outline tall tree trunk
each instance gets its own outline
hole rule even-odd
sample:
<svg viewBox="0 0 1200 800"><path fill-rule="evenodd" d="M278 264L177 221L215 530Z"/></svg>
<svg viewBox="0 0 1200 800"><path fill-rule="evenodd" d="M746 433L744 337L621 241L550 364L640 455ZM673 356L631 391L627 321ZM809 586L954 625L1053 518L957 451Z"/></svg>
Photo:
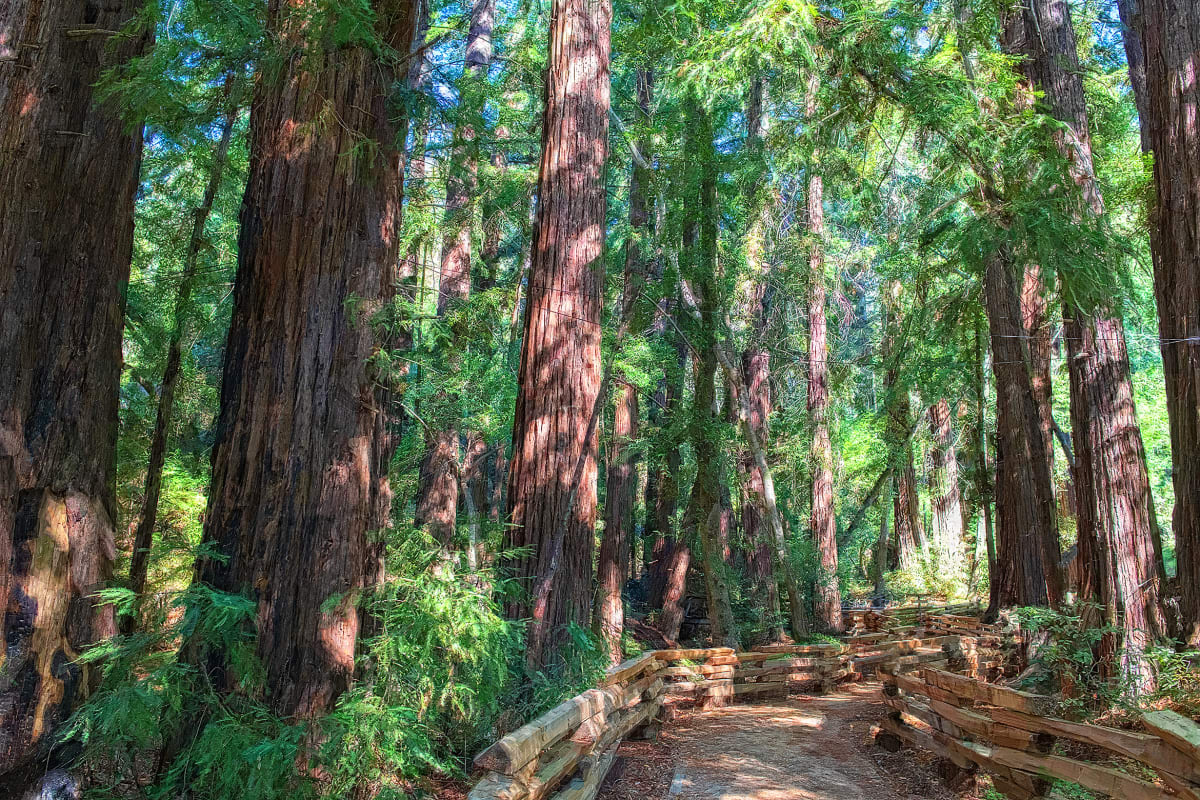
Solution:
<svg viewBox="0 0 1200 800"><path fill-rule="evenodd" d="M655 493L647 492L646 521L646 537L652 548L647 571L647 594L649 608L663 610L663 634L671 639L677 638L683 610L678 607L686 575L676 574L681 567L685 574L691 557L686 543L679 538L674 528L674 519L678 506L679 491L678 476L681 465L680 449L673 447L668 449L662 461L653 469ZM683 393L684 370L687 354L686 345L673 326L667 334L667 318L678 304L665 300L660 302L654 328L656 337L670 336L675 350L675 364L659 381L652 412L667 425L678 409L678 404ZM676 619L680 621L674 625L675 636L668 636L667 623ZM680 587L678 592L671 592L669 587Z"/></svg>
<svg viewBox="0 0 1200 800"><path fill-rule="evenodd" d="M439 274L437 316L442 319L462 313L472 290L472 227L478 183L478 136L476 128L481 126L484 86L492 57L492 36L495 14L495 0L475 0L466 44L465 69L460 85L460 118L455 126L450 163L446 176L444 236ZM469 455L460 459L459 438L464 411L459 393L443 387L427 409L426 450L421 465L415 524L426 528L443 547L451 545L455 534L459 487L470 485L484 463L475 451L484 445L477 433L467 432ZM451 322L451 334L441 359L452 372L460 366L469 335L464 319ZM468 461L476 467L469 475L465 470Z"/></svg>
<svg viewBox="0 0 1200 800"><path fill-rule="evenodd" d="M761 442L768 439L768 422L772 407L770 384L770 352L765 343L772 295L766 272L766 231L770 205L755 198L760 184L757 180L750 196L751 204L758 203L758 209L746 237L746 261L754 281L751 291L749 316L752 334L741 357L741 380L746 390L750 425ZM764 477L752 453L748 449L739 456L739 464L743 473L742 526L747 548L747 570L757 602L768 621L766 634L770 641L781 638L779 585L774 565L772 535L759 504L754 500L764 494ZM767 117L764 108L765 78L758 78L753 83L746 106L748 146L756 156L762 149Z"/></svg>
<svg viewBox="0 0 1200 800"><path fill-rule="evenodd" d="M1071 391L1071 411L1076 468L1074 472L1080 549L1085 594L1108 610L1109 623L1124 626L1122 674L1134 687L1144 690L1154 688L1153 669L1143 656L1149 643L1165 634L1165 621L1160 594L1165 580L1152 527L1152 500L1140 430L1137 423L1123 324L1119 316L1108 309L1084 310L1069 302L1063 307ZM1051 114L1067 127L1058 134L1060 150L1069 161L1071 174L1080 191L1080 213L1101 216L1105 209L1092 162L1086 103L1069 6L1065 0L1034 0L1014 18L1015 45L1026 56L1021 68L1028 80L1043 93Z"/></svg>
<svg viewBox="0 0 1200 800"><path fill-rule="evenodd" d="M630 446L638 437L639 409L637 389L631 382L622 381L617 390L608 456L604 518L605 526L597 564L598 582L593 623L596 632L605 643L613 664L619 663L623 656L621 641L624 619L622 593L628 572L637 484L636 464ZM632 163L629 202L631 232L626 247L623 292L618 324L621 341L629 332L640 333L641 326L633 319L635 302L639 299L645 283L646 273L643 242L649 218L646 190L650 177L649 170L635 158ZM652 97L652 73L643 69L637 72L638 105L643 115L648 115ZM638 149L645 152L644 141Z"/></svg>
<svg viewBox="0 0 1200 800"><path fill-rule="evenodd" d="M886 287L883 303L887 317L882 351L885 362L889 365L884 378L887 414L886 436L888 444L891 467L895 477L895 491L893 495L893 508L895 535L897 543L895 564L904 569L914 567L918 549L924 538L917 488L912 443L912 434L915 428L908 387L902 383L899 367L902 329L902 313L900 307L900 283L894 282Z"/></svg>
<svg viewBox="0 0 1200 800"><path fill-rule="evenodd" d="M595 426L588 424L597 407L601 378L601 307L606 199L604 176L609 107L609 50L611 7L609 0L554 0L551 12L537 209L518 382L508 500L511 525L505 532L505 549L528 548L529 554L511 560L507 566L533 600L509 600L505 612L512 618L533 616L528 631L527 662L534 668L547 662L569 623L586 624L590 610L594 527L597 507Z"/></svg>
<svg viewBox="0 0 1200 800"><path fill-rule="evenodd" d="M205 243L204 231L222 181L235 122L240 109L235 105L228 110L222 122L221 134L213 154L209 177L200 205L194 211L195 216L183 266L184 275L176 294L172 327L159 395L146 479L142 512L135 534L130 568L129 588L139 600L144 592L154 532L156 528L163 472L174 405L174 396L182 361L183 346L188 334L190 303L200 251ZM122 620L126 634L137 628L138 618L136 614Z"/></svg>
<svg viewBox="0 0 1200 800"><path fill-rule="evenodd" d="M829 381L824 253L824 221L822 176L814 170L815 156L807 180L807 230L811 241L809 257L809 334L807 407L813 430L811 452L813 474L810 528L819 559L814 610L815 623L821 629L834 632L842 630L841 597L838 582L838 553L833 488L833 457L829 426ZM808 119L815 119L819 81L815 72L808 83L807 113Z"/></svg>
<svg viewBox="0 0 1200 800"><path fill-rule="evenodd" d="M1054 463L1052 361L1052 351L1049 310L1049 296L1039 265L1025 265L1021 293L1022 330L1027 339L1031 379L1035 401L1037 405L1046 459L1050 470L1053 492L1053 467Z"/></svg>
<svg viewBox="0 0 1200 800"><path fill-rule="evenodd" d="M921 516L912 443L908 440L895 455L899 462L896 472L896 490L893 501L899 565L903 568L911 568L916 564L917 554L925 539L923 520ZM912 425L911 404L906 390L901 389L893 401L892 416L893 431Z"/></svg>
<svg viewBox="0 0 1200 800"><path fill-rule="evenodd" d="M1172 448L1172 474L1175 497L1173 521L1184 639L1192 645L1200 645L1200 314L1200 227L1195 223L1200 211L1200 121L1195 110L1200 106L1200 82L1197 78L1197 64L1200 60L1200 6L1178 0L1141 0L1140 16L1135 0L1120 0L1119 9L1128 26L1125 50L1134 52L1129 62L1145 63L1145 84L1140 88L1136 74L1132 75L1142 121L1143 142L1153 152L1156 195L1152 212L1151 243ZM1139 33L1143 48L1136 47Z"/></svg>
<svg viewBox="0 0 1200 800"><path fill-rule="evenodd" d="M109 37L129 23L141 6L120 0L97 5L83 0L10 0L0 7L0 280L0 470L0 591L5 603L3 677L0 683L0 792L17 796L47 765L61 725L94 684L96 673L74 659L88 646L115 633L112 606L97 604L93 595L111 577L116 509L114 490L124 298L132 254L133 214L142 147L141 134L108 105L97 106L93 88L104 70L140 52L147 39Z"/></svg>
<svg viewBox="0 0 1200 800"><path fill-rule="evenodd" d="M880 501L880 521L879 532L874 549L872 562L873 598L880 601L887 597L887 589L885 577L889 561L889 552L892 539L889 524L892 502L892 489L893 481L888 472L884 474L888 476Z"/></svg>
<svg viewBox="0 0 1200 800"><path fill-rule="evenodd" d="M989 478L991 474L989 463L987 430L985 422L986 392L985 355L981 321L977 316L975 321L974 340L975 355L973 362L975 401L974 407L975 417L973 428L974 440L974 484L979 498L981 530L983 537L982 545L985 550L990 585L995 585L996 565L995 539L993 527L992 504L994 497L993 486ZM979 554L981 542L977 541L975 553Z"/></svg>
<svg viewBox="0 0 1200 800"><path fill-rule="evenodd" d="M198 579L220 591L249 594L257 604L258 653L265 669L265 698L276 714L306 718L326 712L352 679L359 618L357 598L379 574L380 550L370 536L386 522L391 498L387 480L386 400L370 364L379 344L371 322L393 297L399 251L402 123L390 109L391 67L365 46L333 47L310 40L306 16L281 0L271 0L266 10L268 32L282 44L305 51L308 57L289 60L278 75L260 77L251 111L250 172L242 207L237 281L222 385L220 414L203 540L222 557L202 557L197 564ZM392 50L408 53L416 20L412 0L393 0L378 8L377 34ZM227 652L188 652L221 688L233 691L239 677L228 671ZM375 143L367 155L351 156L347 151L359 137ZM332 113L339 125L320 124Z"/></svg>
<svg viewBox="0 0 1200 800"><path fill-rule="evenodd" d="M716 372L718 365L716 321L718 317L717 284L717 248L718 224L716 156L711 118L694 97L688 117L687 146L697 180L699 219L688 223L684 244L689 270L695 276L700 314L695 316L696 330L691 339L695 344L693 355L693 403L689 431L695 454L697 469L683 523L683 531L695 530L701 546L711 640L716 646L737 646L737 641L720 532L721 527L720 462L713 430L717 424Z"/></svg>
<svg viewBox="0 0 1200 800"><path fill-rule="evenodd" d="M991 577L991 596L988 613L992 618L1001 607L1058 605L1062 600L1057 523L1039 416L1031 380L1021 324L1019 293L1008 253L1002 250L991 254L984 275L984 298L991 334L992 367L997 389L997 429L998 451L996 490L998 520L996 568Z"/></svg>
<svg viewBox="0 0 1200 800"><path fill-rule="evenodd" d="M958 459L951 423L951 410L947 400L943 398L929 407L928 418L933 445L930 451L929 490L932 509L932 544L937 557L938 574L942 579L961 584L966 573L965 533L959 479Z"/></svg>

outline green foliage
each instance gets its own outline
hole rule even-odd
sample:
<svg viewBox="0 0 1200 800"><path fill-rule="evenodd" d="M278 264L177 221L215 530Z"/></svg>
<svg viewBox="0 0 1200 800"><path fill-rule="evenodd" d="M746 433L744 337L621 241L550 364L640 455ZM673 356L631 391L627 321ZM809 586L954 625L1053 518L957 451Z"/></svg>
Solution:
<svg viewBox="0 0 1200 800"><path fill-rule="evenodd" d="M491 590L491 576L486 573L461 574L445 561L431 541L408 531L388 553L388 579L363 607L375 633L361 642L363 679L347 692L322 725L329 739L320 760L331 775L323 790L330 797L344 797L358 784L388 787L387 791L402 797L399 781L415 778L430 771L462 775L469 758L493 737L493 724L510 705L522 628L504 619Z"/></svg>
<svg viewBox="0 0 1200 800"><path fill-rule="evenodd" d="M1081 603L1077 608L1061 611L1048 608L1030 607L1019 609L1017 615L1022 629L1034 643L1029 661L1041 669L1029 678L1030 686L1061 689L1064 693L1061 702L1064 714L1078 717L1119 702L1127 694L1113 676L1105 675L1102 662L1095 656L1105 640L1120 635L1120 630L1112 626L1088 624L1087 619L1099 619L1099 608Z"/></svg>
<svg viewBox="0 0 1200 800"><path fill-rule="evenodd" d="M220 593L198 583L172 597L161 608L152 625L135 634L110 640L87 651L80 660L100 670L101 686L72 720L64 736L77 737L83 745L82 765L93 777L95 797L119 796L129 782L148 784L144 795L152 800L166 800L187 792L198 798L244 797L253 800L275 800L284 795L302 797L312 793L312 786L295 768L307 726L277 718L259 698L265 677L254 651L253 622L256 604L242 596ZM190 653L216 649L225 654L227 669L224 674L237 690L229 693L206 667L178 657L177 645L185 642ZM179 747L181 753L162 774L154 775L155 753L165 747ZM108 597L119 602L129 598L118 589Z"/></svg>
<svg viewBox="0 0 1200 800"><path fill-rule="evenodd" d="M1147 657L1156 673L1158 684L1157 691L1142 699L1143 704L1154 706L1166 703L1178 707L1180 711L1194 718L1200 714L1200 650L1190 649L1181 651L1168 646L1156 646L1147 650Z"/></svg>

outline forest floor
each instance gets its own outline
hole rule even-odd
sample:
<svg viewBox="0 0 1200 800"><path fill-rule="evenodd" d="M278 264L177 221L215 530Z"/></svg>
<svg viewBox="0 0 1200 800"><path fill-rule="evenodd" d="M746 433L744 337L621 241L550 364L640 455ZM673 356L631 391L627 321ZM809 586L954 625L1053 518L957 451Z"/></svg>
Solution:
<svg viewBox="0 0 1200 800"><path fill-rule="evenodd" d="M952 793L938 777L936 758L907 748L894 755L874 746L870 727L885 717L886 710L879 698L879 683L846 684L830 695L794 697L762 705L737 705L715 711L694 713L665 726L657 742L625 742L599 795L599 800L963 800L974 795Z"/></svg>

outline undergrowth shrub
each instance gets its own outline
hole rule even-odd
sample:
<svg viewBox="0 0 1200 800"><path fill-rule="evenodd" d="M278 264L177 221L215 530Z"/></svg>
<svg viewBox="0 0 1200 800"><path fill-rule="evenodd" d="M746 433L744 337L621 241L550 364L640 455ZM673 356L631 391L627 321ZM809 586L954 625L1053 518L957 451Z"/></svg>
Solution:
<svg viewBox="0 0 1200 800"><path fill-rule="evenodd" d="M487 572L461 573L445 562L429 540L414 534L391 550L388 557L388 580L367 603L375 634L360 642L362 677L343 697L323 724L329 740L322 761L331 774L327 794L342 797L358 782L378 785L382 797L403 796L403 781L431 772L462 774L467 760L492 738L494 722L511 703L520 655L521 625L505 620L493 596L491 576Z"/></svg>
<svg viewBox="0 0 1200 800"><path fill-rule="evenodd" d="M1119 635L1120 631L1109 625L1093 626L1085 623L1084 616L1093 616L1094 606L1082 603L1063 611L1040 607L1025 607L1017 610L1016 615L1022 629L1036 644L1030 651L1030 664L1036 668L1026 681L1027 687L1045 691L1057 689L1064 693L1061 703L1064 713L1079 717L1119 702L1123 694L1121 685L1114 676L1107 675L1095 653L1106 636ZM1057 686L1045 685L1050 681L1057 681Z"/></svg>
<svg viewBox="0 0 1200 800"><path fill-rule="evenodd" d="M505 588L489 571L459 572L424 535L413 532L389 548L387 581L364 600L365 635L359 642L359 677L328 715L318 721L281 719L263 701L264 673L255 651L254 601L196 584L155 605L155 615L140 632L111 640L89 650L80 660L101 672L100 686L67 727L66 735L83 745L78 765L95 799L136 797L165 800L186 796L195 800L303 800L307 798L408 797L421 777L434 773L464 777L469 759L486 744L573 695L596 685L607 667L606 651L590 632L573 625L555 664L532 675L525 674L522 623L505 620L497 597ZM178 657L180 646L223 652L237 691L220 691L205 671ZM102 597L128 614L135 604L128 590L112 589ZM165 746L180 752L159 775L158 760Z"/></svg>

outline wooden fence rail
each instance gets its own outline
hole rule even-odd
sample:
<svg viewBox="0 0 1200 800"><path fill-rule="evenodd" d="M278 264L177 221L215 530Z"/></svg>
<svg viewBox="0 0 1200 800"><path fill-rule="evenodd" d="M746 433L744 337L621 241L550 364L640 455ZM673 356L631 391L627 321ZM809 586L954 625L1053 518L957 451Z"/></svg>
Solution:
<svg viewBox="0 0 1200 800"><path fill-rule="evenodd" d="M651 651L611 668L600 685L568 700L502 738L475 757L474 764L484 774L468 795L471 800L589 800L596 795L623 739L653 735L666 712L690 705L704 710L736 702L783 696L800 689L824 692L843 679L859 677L881 667L906 668L927 664L969 669L978 662L978 638L940 633L930 637L877 634L848 638L842 644L774 645L739 653L730 648L675 649Z"/></svg>
<svg viewBox="0 0 1200 800"><path fill-rule="evenodd" d="M968 775L979 768L992 774L997 789L1014 800L1044 797L1048 789L1048 778L1066 780L1120 800L1200 800L1200 725L1169 711L1156 711L1141 715L1146 732L1135 732L1055 718L1056 702L1051 698L981 681L971 677L926 666L906 675L900 668L883 668L883 698L891 713L879 726L877 743L893 751L905 743L932 751ZM1053 754L1058 739L1080 743L1101 754L1100 761L1127 759L1143 766L1140 777L1103 764ZM1158 780L1146 780L1154 773Z"/></svg>

